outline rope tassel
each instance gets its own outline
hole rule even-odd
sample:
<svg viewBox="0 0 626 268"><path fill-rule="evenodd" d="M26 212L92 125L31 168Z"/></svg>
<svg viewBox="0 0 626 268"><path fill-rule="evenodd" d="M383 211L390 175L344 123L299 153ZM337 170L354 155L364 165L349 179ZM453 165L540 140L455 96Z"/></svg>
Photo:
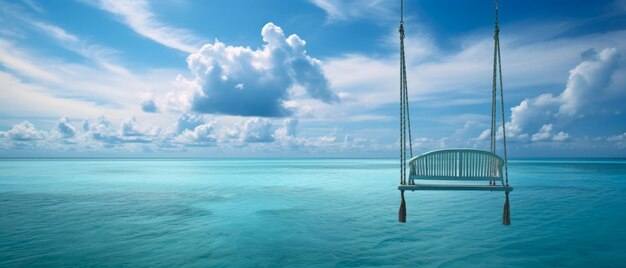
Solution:
<svg viewBox="0 0 626 268"><path fill-rule="evenodd" d="M509 194L510 193L506 192L506 197L504 206L503 211L502 225L509 225L511 224L510 213Z"/></svg>
<svg viewBox="0 0 626 268"><path fill-rule="evenodd" d="M404 223L406 222L406 205L404 197L404 191L401 191L401 203L398 216L399 218L399 222Z"/></svg>

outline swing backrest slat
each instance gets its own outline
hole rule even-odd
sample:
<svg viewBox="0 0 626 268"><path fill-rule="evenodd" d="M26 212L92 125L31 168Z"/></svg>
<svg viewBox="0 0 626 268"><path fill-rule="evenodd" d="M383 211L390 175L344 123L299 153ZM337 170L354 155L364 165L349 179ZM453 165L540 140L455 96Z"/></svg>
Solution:
<svg viewBox="0 0 626 268"><path fill-rule="evenodd" d="M504 163L503 159L499 156L492 152L474 149L447 149L443 150L438 150L429 152L413 158L409 160L410 174L410 179L415 180L448 180L471 181L500 181L503 179L502 170Z"/></svg>

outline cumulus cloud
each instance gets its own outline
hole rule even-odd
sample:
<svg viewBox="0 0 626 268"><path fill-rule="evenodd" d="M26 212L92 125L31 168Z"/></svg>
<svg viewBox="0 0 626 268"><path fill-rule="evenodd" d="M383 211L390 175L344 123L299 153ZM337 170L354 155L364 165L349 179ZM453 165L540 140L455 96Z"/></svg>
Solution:
<svg viewBox="0 0 626 268"><path fill-rule="evenodd" d="M188 129L184 129L182 133L175 139L177 142L192 146L210 146L214 145L217 140L215 132L215 122L206 122L208 123L203 123L194 127L193 130Z"/></svg>
<svg viewBox="0 0 626 268"><path fill-rule="evenodd" d="M121 128L121 134L122 136L131 137L135 137L146 136L150 135L149 131L145 129L140 128L137 123L137 121L135 117L131 117L133 118L127 119L122 121Z"/></svg>
<svg viewBox="0 0 626 268"><path fill-rule="evenodd" d="M98 119L96 123L90 126L89 130L92 138L95 140L104 142L105 143L116 143L120 141L120 139L118 136L117 130L113 124L105 117L101 115Z"/></svg>
<svg viewBox="0 0 626 268"><path fill-rule="evenodd" d="M82 130L85 132L89 130L90 126L89 121L87 120L83 120L82 125Z"/></svg>
<svg viewBox="0 0 626 268"><path fill-rule="evenodd" d="M214 44L207 44L186 59L192 76L190 80L179 76L178 83L184 89L178 94L168 96L170 103L178 103L187 109L197 113L208 113L247 116L277 117L288 116L293 112L284 105L290 99L289 90L297 85L304 88L310 97L326 103L334 103L340 100L338 96L330 89L330 85L323 72L321 61L307 55L304 41L294 34L286 37L282 29L272 23L268 23L263 27L261 34L265 43L262 49L254 50L248 47L230 46L216 40Z"/></svg>
<svg viewBox="0 0 626 268"><path fill-rule="evenodd" d="M144 112L151 113L156 113L158 110L154 94L152 93L146 93L141 96L142 100L141 103L141 107Z"/></svg>
<svg viewBox="0 0 626 268"><path fill-rule="evenodd" d="M256 117L244 118L240 121L229 121L206 120L200 115L187 114L182 116L172 126L171 131L162 131L158 128L143 127L134 116L118 123L110 121L107 117L102 116L93 121L83 120L81 127L77 128L71 125L67 117L60 118L54 128L48 132L39 130L30 122L23 122L15 125L9 131L0 131L0 153L12 150L52 150L60 152L69 151L77 153L86 152L171 152L192 150L196 147L213 147L219 150L236 151L246 149L240 153L256 152L261 153L278 153L289 154L293 152L350 154L357 151L388 151L397 148L392 144L380 144L370 139L343 134L343 139L337 139L337 129L326 135L303 137L297 136L299 122L295 117L282 120ZM213 149L204 148L203 152Z"/></svg>
<svg viewBox="0 0 626 268"><path fill-rule="evenodd" d="M112 146L127 143L150 143L155 136L160 132L160 128L146 129L140 128L137 123L136 118L133 117L129 119L122 121L121 125L119 129L105 117L101 115L95 124L89 126L89 129L87 133L93 140L101 142L106 146Z"/></svg>
<svg viewBox="0 0 626 268"><path fill-rule="evenodd" d="M200 115L188 113L183 113L179 118L176 124L176 129L179 134L184 132L186 130L193 130L198 126L202 125L205 121L203 117Z"/></svg>
<svg viewBox="0 0 626 268"><path fill-rule="evenodd" d="M626 141L626 131L625 133L608 137L607 140L608 141L612 142L617 141Z"/></svg>
<svg viewBox="0 0 626 268"><path fill-rule="evenodd" d="M69 118L67 117L62 117L58 122L56 127L56 131L59 133L61 137L66 139L71 138L73 138L76 134L76 130L69 122Z"/></svg>
<svg viewBox="0 0 626 268"><path fill-rule="evenodd" d="M562 131L552 137L552 140L555 141L564 141L568 139L569 139L569 134Z"/></svg>
<svg viewBox="0 0 626 268"><path fill-rule="evenodd" d="M547 125L543 125L538 132L532 135L531 140L534 141L540 141L545 140L550 138L553 127L553 125L551 124L545 124Z"/></svg>
<svg viewBox="0 0 626 268"><path fill-rule="evenodd" d="M606 141L613 143L619 148L626 148L626 132L624 132L624 133L612 136L606 138Z"/></svg>
<svg viewBox="0 0 626 268"><path fill-rule="evenodd" d="M40 140L45 137L45 133L35 128L33 124L27 121L23 121L23 122L13 125L10 131L0 132L0 136L7 138L14 141L31 141Z"/></svg>
<svg viewBox="0 0 626 268"><path fill-rule="evenodd" d="M283 125L275 131L275 136L278 137L295 137L297 133L297 127L299 122L298 119L294 118L288 118L283 121Z"/></svg>
<svg viewBox="0 0 626 268"><path fill-rule="evenodd" d="M325 135L304 137L297 136L298 120L294 118L280 120L256 117L243 119L243 121L218 124L216 120L205 121L198 115L187 115L180 121L199 125L193 127L181 125L181 134L174 131L162 131L158 128L144 128L134 117L115 123L103 116L92 122L84 120L80 128L74 128L66 117L60 118L58 124L49 132L39 130L28 122L16 124L11 130L0 132L0 140L7 141L0 143L0 153L12 150L46 150L81 152L178 152L192 150L196 147L213 147L219 150L238 151L242 153L278 153L286 155L296 152L351 155L355 152L377 152L395 150L398 145L390 144L380 144L371 139L344 134L343 139L337 138L338 132L336 128L330 133ZM67 134L61 139L61 131ZM204 148L203 153L213 149ZM74 132L70 139L71 128ZM177 121L173 126L179 125Z"/></svg>
<svg viewBox="0 0 626 268"><path fill-rule="evenodd" d="M246 142L270 142L274 141L273 131L274 133L274 127L271 121L267 119L263 118L256 118L251 118L246 121L240 131L240 140Z"/></svg>
<svg viewBox="0 0 626 268"><path fill-rule="evenodd" d="M539 131L531 136L531 141L544 141L548 140L557 141L564 141L568 139L569 138L569 134L565 132L562 131L555 134L554 135L553 129L553 125L551 124L544 124L539 130Z"/></svg>
<svg viewBox="0 0 626 268"><path fill-rule="evenodd" d="M566 125L580 118L599 112L612 102L616 94L608 90L618 66L620 56L616 48L606 48L600 52L590 49L581 54L583 61L571 70L566 87L558 96L547 92L536 97L524 99L521 103L511 109L511 119L507 124L507 136L515 140L524 140L539 141L547 140L562 141L569 138L569 134L561 131L554 135L555 125ZM479 136L480 140L488 137L488 129ZM499 136L502 137L502 128L499 128ZM536 132L532 136L528 133ZM626 92L617 92L622 95Z"/></svg>
<svg viewBox="0 0 626 268"><path fill-rule="evenodd" d="M559 108L559 113L565 115L574 116L586 111L585 108L595 108L594 105L604 97L606 96L605 92L611 82L611 78L615 72L618 66L620 56L616 48L607 48L598 53L592 49L583 52L582 56L584 61L571 71L566 88L559 96L562 104Z"/></svg>

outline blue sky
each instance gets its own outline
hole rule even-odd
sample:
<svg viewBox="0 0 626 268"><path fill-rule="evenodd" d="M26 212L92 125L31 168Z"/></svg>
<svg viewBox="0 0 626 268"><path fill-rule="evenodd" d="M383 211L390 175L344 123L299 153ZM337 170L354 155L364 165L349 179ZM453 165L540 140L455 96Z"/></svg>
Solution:
<svg viewBox="0 0 626 268"><path fill-rule="evenodd" d="M78 0L74 1L0 0L0 156L190 156L213 157L396 157L398 150L399 43L398 38L399 2L354 0L264 1L207 1L173 0L149 1ZM626 1L558 1L500 1L502 58L507 128L511 156L589 156L626 157ZM415 152L451 147L487 148L485 133L489 125L494 10L493 1L405 1L407 67Z"/></svg>

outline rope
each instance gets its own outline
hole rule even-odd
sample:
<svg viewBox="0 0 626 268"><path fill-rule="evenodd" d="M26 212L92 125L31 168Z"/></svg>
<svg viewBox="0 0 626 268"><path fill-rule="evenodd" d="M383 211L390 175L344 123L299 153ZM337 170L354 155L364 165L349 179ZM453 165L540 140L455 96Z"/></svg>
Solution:
<svg viewBox="0 0 626 268"><path fill-rule="evenodd" d="M493 68L492 91L491 121L490 144L490 151L495 154L496 150L496 146L497 124L497 77L497 66L498 68L497 60L498 54L499 32L497 4L497 0L495 0L496 10L494 29L494 47Z"/></svg>
<svg viewBox="0 0 626 268"><path fill-rule="evenodd" d="M496 77L496 63L499 77L501 114L503 138L504 161L505 179L505 185L502 187L509 186L508 177L508 166L507 147L506 124L504 109L504 104L503 83L501 61L501 52L499 39L498 0L494 0L495 4L495 22L494 45L494 68L493 85L494 89L491 94L495 94L497 90ZM509 198L509 191L505 190L505 203L503 209L502 225L511 225L510 205ZM496 96L492 95L492 152L495 152L495 133L494 133L496 117Z"/></svg>
<svg viewBox="0 0 626 268"><path fill-rule="evenodd" d="M405 35L404 31L403 14L403 0L401 0L401 17L399 29L400 39L400 108L400 166L401 170L400 175L400 185L406 185L406 135L408 130L409 148L411 158L412 156L412 143L410 121L408 95L408 90L406 72L405 54L404 45L404 39ZM406 205L404 195L404 190L401 190L401 203L399 211L399 222L406 222Z"/></svg>
<svg viewBox="0 0 626 268"><path fill-rule="evenodd" d="M401 9L400 11L401 15L401 21L400 19L402 25L403 23L403 0L401 0L401 7L400 5Z"/></svg>
<svg viewBox="0 0 626 268"><path fill-rule="evenodd" d="M413 156L412 149L412 138L411 131L410 112L408 98L408 87L406 73L406 67L404 63L404 70L403 68L404 76L404 96L406 116L406 122L408 130L409 149L410 153L410 158L414 157Z"/></svg>
<svg viewBox="0 0 626 268"><path fill-rule="evenodd" d="M406 144L405 137L405 129L404 122L405 124L404 113L405 115L404 106L404 64L404 47L403 38L404 34L403 23L401 19L399 31L400 32L401 48L400 70L401 74L400 79L400 170L401 168L400 177L400 184L405 184L405 148Z"/></svg>
<svg viewBox="0 0 626 268"><path fill-rule="evenodd" d="M400 91L400 168L401 172L400 177L400 184L404 184L404 160L403 156L404 152L404 137L403 139L404 133L404 117L403 119L404 114L403 91L402 84L403 78L401 74L400 81L401 86ZM402 74L402 56L401 54L400 65L400 71ZM400 33L402 36L402 24L401 22L400 29Z"/></svg>
<svg viewBox="0 0 626 268"><path fill-rule="evenodd" d="M405 34L404 30L403 13L403 0L401 0L401 17L399 30L400 38L400 115L400 166L401 170L400 175L401 176L400 180L401 184L406 184L406 169L407 165L406 161L407 145L407 138L408 140L409 154L411 158L413 157L412 146L412 138L410 122L410 117L408 95L408 90L406 70L406 65L404 43Z"/></svg>
<svg viewBox="0 0 626 268"><path fill-rule="evenodd" d="M499 32L498 9L498 0L495 0L495 33L494 40L495 38L494 55L494 88L496 80L495 72L496 56L497 58L497 62L499 79L500 91L500 96L501 104L500 102L501 110L501 115L503 131L503 140L504 158L505 178L505 182L507 186L509 185L508 178L508 168L507 147L506 128L504 108L503 80L502 76L501 59L501 54L499 38ZM494 102L493 112L495 113L495 104ZM495 96L493 101L495 102ZM495 115L491 117L495 118ZM495 94L495 90L493 93ZM495 151L495 144L494 149Z"/></svg>

